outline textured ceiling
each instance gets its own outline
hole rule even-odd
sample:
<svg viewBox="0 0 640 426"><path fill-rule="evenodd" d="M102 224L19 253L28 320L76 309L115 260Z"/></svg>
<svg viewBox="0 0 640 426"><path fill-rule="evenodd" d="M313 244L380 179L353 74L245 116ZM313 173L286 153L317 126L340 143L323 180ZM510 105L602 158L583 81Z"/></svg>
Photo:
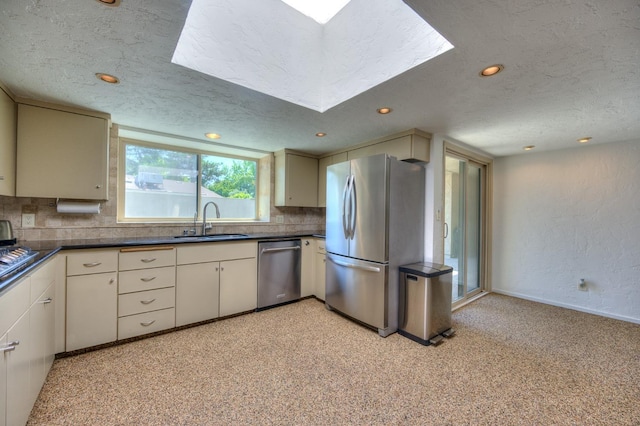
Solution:
<svg viewBox="0 0 640 426"><path fill-rule="evenodd" d="M638 139L640 132L640 3L636 0L582 1L517 0L408 0L404 1L453 44L455 48L325 112L321 113L170 63L191 2L187 0L122 0L120 7L108 7L91 0L2 0L0 7L0 80L16 96L109 112L116 124L203 141L205 132L219 132L223 144L269 151L288 147L318 154L412 128L442 134L497 156L521 153L524 145L536 145L539 150L578 146L576 138L593 136L592 144ZM477 77L483 67L496 63L505 64L505 71L492 78ZM95 79L95 72L111 73L122 79L118 86L107 85ZM393 113L382 117L374 111L381 106L393 107ZM329 135L321 139L313 135L321 130Z"/></svg>

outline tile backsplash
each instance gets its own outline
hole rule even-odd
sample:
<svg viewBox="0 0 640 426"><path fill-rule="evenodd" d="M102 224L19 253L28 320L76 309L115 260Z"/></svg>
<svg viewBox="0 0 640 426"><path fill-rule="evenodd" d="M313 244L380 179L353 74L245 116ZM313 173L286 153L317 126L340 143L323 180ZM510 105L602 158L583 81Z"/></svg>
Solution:
<svg viewBox="0 0 640 426"><path fill-rule="evenodd" d="M109 200L101 202L101 212L97 214L59 214L56 209L56 199L0 196L0 218L10 220L16 237L23 241L88 239L101 238L161 237L181 234L184 229L192 227L192 223L176 224L134 224L117 222L117 175L118 153L118 126L114 124L111 130L109 153L110 168L109 173ZM324 208L299 208L293 207L281 208L273 206L273 196L271 196L269 222L258 222L236 223L215 225L211 233L274 233L278 234L293 233L322 233L324 229ZM22 214L35 213L35 226L31 228L22 228ZM274 184L275 174L273 164L270 168L271 174L271 194L274 194ZM283 223L276 223L276 216L283 216Z"/></svg>

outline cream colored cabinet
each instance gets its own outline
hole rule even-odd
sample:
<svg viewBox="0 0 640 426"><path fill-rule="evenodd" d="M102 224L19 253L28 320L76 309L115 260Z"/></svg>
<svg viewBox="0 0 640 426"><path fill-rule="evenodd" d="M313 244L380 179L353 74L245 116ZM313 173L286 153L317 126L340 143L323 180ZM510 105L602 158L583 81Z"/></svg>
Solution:
<svg viewBox="0 0 640 426"><path fill-rule="evenodd" d="M312 238L305 238L301 240L302 247L301 256L301 297L306 297L314 295L315 291L315 264L316 240Z"/></svg>
<svg viewBox="0 0 640 426"><path fill-rule="evenodd" d="M117 280L118 250L88 250L67 255L67 264L66 295L67 299L66 324L66 351L71 351L115 341L117 337L118 301L118 287Z"/></svg>
<svg viewBox="0 0 640 426"><path fill-rule="evenodd" d="M179 326L252 310L257 307L257 242L235 242L229 243L194 244L177 247L176 315L176 325Z"/></svg>
<svg viewBox="0 0 640 426"><path fill-rule="evenodd" d="M219 316L219 262L205 262L177 266L176 295L176 326L180 326L216 318ZM183 248L179 246L178 255Z"/></svg>
<svg viewBox="0 0 640 426"><path fill-rule="evenodd" d="M164 330L175 327L175 305L176 249L171 246L159 246L155 247L140 247L122 248L119 253L118 320L118 339L125 339Z"/></svg>
<svg viewBox="0 0 640 426"><path fill-rule="evenodd" d="M32 353L30 368L30 393L31 405L35 402L53 362L55 355L55 337L56 287L56 269L57 261L50 260L30 274L30 301L31 305L29 311L31 353Z"/></svg>
<svg viewBox="0 0 640 426"><path fill-rule="evenodd" d="M317 207L318 199L318 159L312 156L287 150L283 150L275 153L275 206Z"/></svg>
<svg viewBox="0 0 640 426"><path fill-rule="evenodd" d="M430 156L430 134L415 130L391 136L387 139L355 148L348 151L348 160L362 157L384 153L397 158L399 160L403 160L423 162L429 162Z"/></svg>
<svg viewBox="0 0 640 426"><path fill-rule="evenodd" d="M16 195L22 197L63 198L77 199L108 200L108 160L109 120L102 114L96 116L79 111L70 112L46 107L19 103L17 117Z"/></svg>
<svg viewBox="0 0 640 426"><path fill-rule="evenodd" d="M14 349L5 353L7 390L6 401L6 422L8 426L18 425L22 425L26 424L33 404L30 388L30 366L33 356L33 352L30 346L29 317L29 313L25 312L8 331L7 336L8 345Z"/></svg>
<svg viewBox="0 0 640 426"><path fill-rule="evenodd" d="M28 313L30 293L30 278L26 277L0 295L0 375L0 424L12 425L17 424L25 424L31 408L29 404L29 363L31 355L29 351L29 317Z"/></svg>
<svg viewBox="0 0 640 426"><path fill-rule="evenodd" d="M346 161L348 160L348 156L347 152L344 152L333 155L325 157L319 159L318 170L318 207L326 207L326 183L327 167L331 165Z"/></svg>
<svg viewBox="0 0 640 426"><path fill-rule="evenodd" d="M13 100L0 87L0 195L9 196L15 196L16 155L16 115L17 107Z"/></svg>
<svg viewBox="0 0 640 426"><path fill-rule="evenodd" d="M33 303L29 311L31 351L32 355L30 367L30 401L33 406L43 385L54 360L55 354L55 336L54 332L55 318L55 287L53 281L46 290L40 294ZM34 286L34 280L32 276L32 289Z"/></svg>
<svg viewBox="0 0 640 426"><path fill-rule="evenodd" d="M54 269L49 266L53 263L49 261L30 275L22 279L0 297L0 391L0 425L22 425L26 423L32 407L35 402L53 362L55 347L54 317L55 313L54 304L55 280Z"/></svg>
<svg viewBox="0 0 640 426"><path fill-rule="evenodd" d="M315 296L319 299L323 301L325 300L325 292L326 270L326 262L325 239L317 239L317 249L315 255Z"/></svg>
<svg viewBox="0 0 640 426"><path fill-rule="evenodd" d="M257 260L254 256L253 258L230 260L220 262L220 286L219 313L221 317L240 313L255 310L257 306Z"/></svg>

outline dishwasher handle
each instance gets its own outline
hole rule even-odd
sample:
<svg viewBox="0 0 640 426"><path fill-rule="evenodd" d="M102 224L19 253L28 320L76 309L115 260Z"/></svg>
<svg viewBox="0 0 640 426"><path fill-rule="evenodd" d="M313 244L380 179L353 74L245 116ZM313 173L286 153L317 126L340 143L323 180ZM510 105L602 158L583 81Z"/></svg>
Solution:
<svg viewBox="0 0 640 426"><path fill-rule="evenodd" d="M292 250L300 250L301 247L299 246L292 246L290 247L280 247L263 249L261 250L261 254L271 252L287 251Z"/></svg>

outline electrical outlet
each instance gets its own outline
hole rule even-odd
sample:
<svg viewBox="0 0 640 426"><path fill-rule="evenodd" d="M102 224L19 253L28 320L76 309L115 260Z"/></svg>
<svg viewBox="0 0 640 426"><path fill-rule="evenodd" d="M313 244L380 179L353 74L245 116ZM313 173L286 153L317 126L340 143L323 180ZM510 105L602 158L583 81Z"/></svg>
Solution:
<svg viewBox="0 0 640 426"><path fill-rule="evenodd" d="M26 213L22 214L22 227L25 228L33 228L35 225L35 214L31 213Z"/></svg>
<svg viewBox="0 0 640 426"><path fill-rule="evenodd" d="M583 291L588 291L588 287L586 282L585 279L580 279L580 280L577 286L578 290Z"/></svg>
<svg viewBox="0 0 640 426"><path fill-rule="evenodd" d="M276 215L276 223L283 224L284 222L284 216L282 215Z"/></svg>

